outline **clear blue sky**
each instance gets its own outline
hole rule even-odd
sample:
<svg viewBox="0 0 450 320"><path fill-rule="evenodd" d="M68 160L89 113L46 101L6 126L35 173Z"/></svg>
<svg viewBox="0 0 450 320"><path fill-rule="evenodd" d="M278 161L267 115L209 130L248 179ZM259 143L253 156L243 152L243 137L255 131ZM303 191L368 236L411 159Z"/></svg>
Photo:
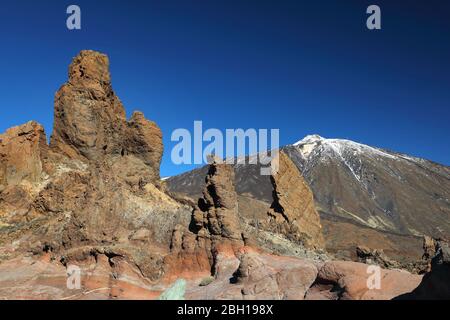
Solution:
<svg viewBox="0 0 450 320"><path fill-rule="evenodd" d="M52 129L54 92L67 80L67 68L72 58L82 49L100 50L110 56L114 89L125 105L128 115L137 108L159 124L163 131L166 150L162 166L162 176L173 175L192 168L188 166L175 166L170 162L171 132L177 128L192 128L194 120L203 120L205 128L280 128L281 144L293 143L308 134L316 133L329 138L344 138L425 158L450 165L450 1L374 1L355 0L303 1L226 0L94 1L22 1L0 2L0 130L32 120L43 123L49 136ZM378 4L382 10L382 30L373 32L365 29L366 9L369 4ZM76 3L82 8L82 31L66 30L66 7Z"/></svg>

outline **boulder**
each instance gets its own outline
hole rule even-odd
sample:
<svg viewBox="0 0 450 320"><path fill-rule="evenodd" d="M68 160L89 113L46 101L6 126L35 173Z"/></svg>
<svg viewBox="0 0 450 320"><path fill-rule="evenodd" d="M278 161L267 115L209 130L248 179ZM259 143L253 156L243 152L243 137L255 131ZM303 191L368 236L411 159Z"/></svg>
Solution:
<svg viewBox="0 0 450 320"><path fill-rule="evenodd" d="M350 300L389 300L394 298L401 294L406 293L417 287L422 279L421 275L415 275L403 270L385 270L378 266L364 264L356 262L344 261L327 261L319 270L317 279L311 290L312 295L307 295L308 299L321 296L335 299Z"/></svg>
<svg viewBox="0 0 450 320"><path fill-rule="evenodd" d="M243 299L250 300L303 300L307 291L314 282L316 278L318 270L315 264L310 261L286 257L281 257L251 252L244 254L239 258L241 262L235 275L237 284L242 286L241 292Z"/></svg>

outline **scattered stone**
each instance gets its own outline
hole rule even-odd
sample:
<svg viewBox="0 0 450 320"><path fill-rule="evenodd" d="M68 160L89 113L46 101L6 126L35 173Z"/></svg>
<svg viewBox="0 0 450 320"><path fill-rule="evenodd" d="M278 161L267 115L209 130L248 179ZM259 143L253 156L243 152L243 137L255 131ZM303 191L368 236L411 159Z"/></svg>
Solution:
<svg viewBox="0 0 450 320"><path fill-rule="evenodd" d="M356 250L356 254L358 258L359 262L372 265L376 265L380 266L384 268L397 268L401 265L395 261L389 259L382 250L373 249L373 250L367 247L363 246L357 246Z"/></svg>

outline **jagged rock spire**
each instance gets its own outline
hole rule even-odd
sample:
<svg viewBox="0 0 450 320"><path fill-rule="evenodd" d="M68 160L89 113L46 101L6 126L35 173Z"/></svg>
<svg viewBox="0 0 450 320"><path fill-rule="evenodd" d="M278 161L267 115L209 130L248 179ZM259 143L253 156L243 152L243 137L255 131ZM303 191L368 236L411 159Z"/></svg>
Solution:
<svg viewBox="0 0 450 320"><path fill-rule="evenodd" d="M90 161L98 161L106 158L115 159L126 156L131 156L143 162L147 168L142 175L152 182L159 180L159 169L163 150L161 130L155 123L147 120L142 113L136 111L128 122L123 105L112 89L109 68L109 60L106 55L93 51L81 51L79 55L74 58L69 68L69 79L55 95L54 129L51 139L52 149L71 158Z"/></svg>
<svg viewBox="0 0 450 320"><path fill-rule="evenodd" d="M193 215L193 222L194 228L198 231L205 228L212 236L219 236L233 240L242 240L242 234L239 221L238 210L238 204L237 195L235 189L235 174L232 166L214 161L210 166L206 179L206 185L203 194L203 198L199 199L198 208L195 209Z"/></svg>

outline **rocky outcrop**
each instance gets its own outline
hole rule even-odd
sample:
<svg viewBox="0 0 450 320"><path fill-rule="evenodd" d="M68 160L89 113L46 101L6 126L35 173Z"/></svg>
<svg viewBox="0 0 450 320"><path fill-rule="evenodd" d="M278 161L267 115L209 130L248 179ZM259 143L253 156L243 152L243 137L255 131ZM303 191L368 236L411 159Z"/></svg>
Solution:
<svg viewBox="0 0 450 320"><path fill-rule="evenodd" d="M242 299L251 300L303 300L307 291L314 282L317 276L318 270L316 265L309 261L284 257L279 257L261 254L251 253L241 255L239 267L235 274L236 281L238 285L242 285L241 293Z"/></svg>
<svg viewBox="0 0 450 320"><path fill-rule="evenodd" d="M163 150L161 131L153 122L149 121L139 112L135 112L129 121L126 120L124 108L112 88L109 70L109 61L106 55L92 51L82 51L72 62L69 69L69 79L56 94L54 128L50 145L50 151L60 157L54 160L56 169L33 203L33 211L46 215L56 216L65 215L67 220L59 222L60 227L54 232L47 232L43 238L53 249L68 249L79 246L115 245L119 243L127 245L137 230L147 230L147 241L169 245L171 232L176 224L187 220L187 215L179 214L188 212L183 206L159 189L159 168Z"/></svg>
<svg viewBox="0 0 450 320"><path fill-rule="evenodd" d="M2 254L0 249L0 262L29 255L38 259L43 253L51 255L52 261L63 261L67 264L84 265L92 255L84 253L94 252L96 256L107 255L110 265L121 256L148 281L157 281L165 276L164 258L169 252L172 230L179 224L188 226L192 209L170 197L160 186L159 168L163 150L161 130L154 123L146 119L142 113L136 111L127 122L124 108L112 89L108 58L103 54L92 51L82 51L73 61L69 69L69 79L56 94L54 128L49 147L42 126L32 122L9 130L1 136L0 151L0 244L13 244ZM117 270L102 269L106 278Z"/></svg>
<svg viewBox="0 0 450 320"><path fill-rule="evenodd" d="M29 122L29 123L9 129L5 133L0 135L0 221L7 223L11 223L26 219L32 218L27 216L31 207L33 197L39 192L43 185L49 171L47 159L48 155L48 150L45 133L43 127L35 122Z"/></svg>
<svg viewBox="0 0 450 320"><path fill-rule="evenodd" d="M214 253L210 236L202 232L196 234L192 232L186 227L182 225L178 225L174 229L170 246L170 255L166 256L164 260L168 270L167 278L173 281L180 277L187 279L206 277L211 275L213 266L215 262Z"/></svg>
<svg viewBox="0 0 450 320"><path fill-rule="evenodd" d="M412 274L406 271L396 270L387 270L361 263L345 261L329 261L324 264L318 272L318 276L314 284L306 295L306 299L311 300L325 299L330 300L390 300L417 287L423 276Z"/></svg>
<svg viewBox="0 0 450 320"><path fill-rule="evenodd" d="M358 246L356 249L356 254L358 258L359 262L365 263L367 264L376 265L380 266L384 268L397 268L401 265L395 261L389 259L382 250L373 249L363 246Z"/></svg>
<svg viewBox="0 0 450 320"><path fill-rule="evenodd" d="M172 255L166 258L167 263L171 266L174 273L181 259L184 271L189 273L186 277L196 274L208 275L212 273L216 277L223 267L231 262L227 260L237 261L236 252L245 245L239 219L237 197L234 185L234 171L232 167L226 164L214 162L210 165L206 181L206 186L203 192L203 197L199 199L198 204L193 211L189 228L180 225L175 228L172 237L171 247ZM224 263L219 260L223 259Z"/></svg>
<svg viewBox="0 0 450 320"><path fill-rule="evenodd" d="M426 260L430 260L435 256L436 252L436 244L435 240L431 237L427 236L424 236L423 239L423 248L424 252L422 258L422 259Z"/></svg>
<svg viewBox="0 0 450 320"><path fill-rule="evenodd" d="M45 170L44 163L48 151L45 132L42 126L35 122L29 122L26 124L9 129L5 133L0 135L0 191L4 190L7 186L15 186L23 184L34 185L42 181Z"/></svg>
<svg viewBox="0 0 450 320"><path fill-rule="evenodd" d="M435 242L435 251L436 253L432 259L431 264L431 271L425 274L419 286L410 292L396 298L402 300L450 300L450 247L449 242L441 240ZM429 243L432 241L426 241Z"/></svg>
<svg viewBox="0 0 450 320"><path fill-rule="evenodd" d="M272 185L274 190L273 195L274 200L268 213L269 219L267 226L269 230L286 235L288 238L303 245L308 248L324 248L324 241L319 213L316 210L312 193L296 166L282 150L279 154L279 171L271 176Z"/></svg>
<svg viewBox="0 0 450 320"><path fill-rule="evenodd" d="M49 253L38 259L27 257L19 257L0 264L0 299L37 300L77 300L134 299L156 299L162 291L152 287L151 282L144 277L136 265L121 256L108 256L102 253L94 253L82 260L70 265L64 265L57 261L52 261ZM79 281L75 276L80 275Z"/></svg>
<svg viewBox="0 0 450 320"><path fill-rule="evenodd" d="M195 232L201 232L203 229L213 237L220 237L234 241L242 241L242 232L240 226L238 212L238 206L237 195L235 189L234 180L235 176L233 167L226 164L220 164L215 162L209 166L208 174L206 178L206 186L203 193L203 198L199 199L198 206L193 213L192 226Z"/></svg>
<svg viewBox="0 0 450 320"><path fill-rule="evenodd" d="M112 89L108 56L92 51L82 51L73 61L69 69L69 81L58 90L55 99L55 111L54 128L50 145L52 149L73 159L78 159L84 161L100 161L106 158L114 163L123 162L121 156L130 158L127 162L133 163L129 173L125 165L121 165L119 169L126 170L124 175L138 175L147 182L159 182L159 169L163 151L161 130L155 123L145 119L142 113L136 111L128 122L123 105Z"/></svg>

